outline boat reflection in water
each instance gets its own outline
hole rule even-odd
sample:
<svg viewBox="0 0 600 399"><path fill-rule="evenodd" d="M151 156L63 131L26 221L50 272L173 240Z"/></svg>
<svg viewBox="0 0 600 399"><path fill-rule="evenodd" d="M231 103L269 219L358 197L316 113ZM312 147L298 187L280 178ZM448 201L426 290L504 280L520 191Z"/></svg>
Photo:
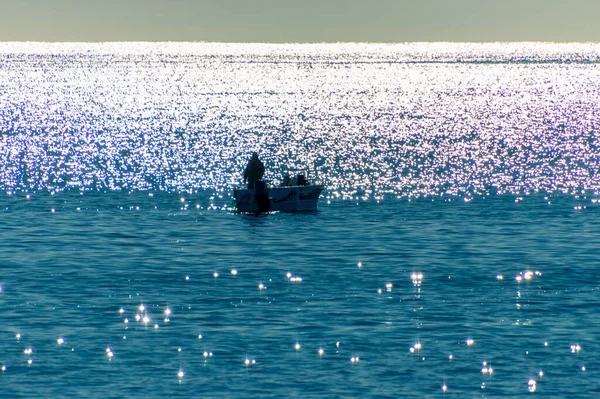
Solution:
<svg viewBox="0 0 600 399"><path fill-rule="evenodd" d="M264 181L257 181L253 189L234 189L234 206L235 212L242 213L292 212L303 211L313 211L317 209L317 205L321 192L325 189L324 185L309 181L307 172L302 172L290 177L286 177L280 185L275 187L268 187Z"/></svg>

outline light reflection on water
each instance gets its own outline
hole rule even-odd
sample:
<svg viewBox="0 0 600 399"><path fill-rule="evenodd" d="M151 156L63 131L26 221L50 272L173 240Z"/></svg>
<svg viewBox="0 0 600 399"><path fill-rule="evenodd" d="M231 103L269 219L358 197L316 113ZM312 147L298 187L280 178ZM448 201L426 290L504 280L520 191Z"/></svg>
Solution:
<svg viewBox="0 0 600 399"><path fill-rule="evenodd" d="M0 43L0 186L7 194L0 195L0 357L2 390L15 397L101 396L106 397L292 397L449 397L542 395L573 398L598 396L598 249L597 109L598 45L332 45L296 46L181 44L48 45ZM328 201L320 200L318 213L251 216L228 213L228 191L238 184L248 153L259 146L274 181L284 166L307 166L328 182Z"/></svg>
<svg viewBox="0 0 600 399"><path fill-rule="evenodd" d="M597 208L589 208L586 215L572 209L573 197L553 196L557 210L549 213L543 196L531 196L518 203L504 197L451 202L422 200L352 203L337 201L312 214L274 214L258 218L217 211L181 210L178 194L136 195L113 193L36 195L30 200L15 196L3 198L3 232L0 304L3 316L0 338L3 386L26 396L34 389L41 395L107 393L130 387L143 390L147 396L186 395L202 390L220 398L268 392L271 397L295 395L372 396L435 397L439 394L470 396L485 388L487 395L519 396L528 392L532 380L538 393L560 392L570 397L586 397L598 375L597 342L598 271L595 265L598 227ZM48 212L49 200L62 204L55 213ZM49 374L62 376L54 383L46 383ZM578 230L577 242L563 232ZM130 201L139 204L140 211L125 205Z"/></svg>
<svg viewBox="0 0 600 399"><path fill-rule="evenodd" d="M561 192L576 196L582 190L598 190L599 147L597 102L599 45L506 44L290 45L226 45L194 43L132 44L31 44L3 43L0 47L2 58L0 81L4 93L0 100L0 187L6 190L63 190L67 188L190 192L207 189L223 194L241 182L241 171L251 150L259 150L267 163L269 179L278 181L284 168L308 168L327 182L332 197L361 198L441 196L482 196L499 193Z"/></svg>

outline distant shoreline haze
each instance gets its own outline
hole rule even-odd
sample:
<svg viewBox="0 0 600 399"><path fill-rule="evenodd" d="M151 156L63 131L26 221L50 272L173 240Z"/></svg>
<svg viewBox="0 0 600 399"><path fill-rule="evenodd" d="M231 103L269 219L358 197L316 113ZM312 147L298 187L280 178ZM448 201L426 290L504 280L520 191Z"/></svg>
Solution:
<svg viewBox="0 0 600 399"><path fill-rule="evenodd" d="M546 42L600 42L600 31L597 27L597 17L600 13L600 2L593 0L577 0L568 2L559 0L507 0L503 1L443 0L410 1L406 0L375 0L367 2L360 0L306 0L301 2L289 0L177 0L168 2L163 0L115 0L93 1L65 0L27 0L2 4L3 22L0 26L0 41L90 42L137 41L186 41L240 43L326 43L349 42L380 43L424 42L519 42L523 41Z"/></svg>

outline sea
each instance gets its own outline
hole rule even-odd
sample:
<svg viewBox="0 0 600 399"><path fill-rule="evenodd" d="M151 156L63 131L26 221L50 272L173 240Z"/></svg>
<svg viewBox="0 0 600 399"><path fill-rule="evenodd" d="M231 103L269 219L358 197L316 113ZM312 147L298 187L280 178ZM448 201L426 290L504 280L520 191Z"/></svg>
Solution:
<svg viewBox="0 0 600 399"><path fill-rule="evenodd" d="M600 43L404 43L392 44L70 43L0 42L0 398L600 398ZM232 190L243 185L243 170L253 151L265 162L268 184L277 185L288 170L302 170L326 185L315 212L248 215L234 212Z"/></svg>

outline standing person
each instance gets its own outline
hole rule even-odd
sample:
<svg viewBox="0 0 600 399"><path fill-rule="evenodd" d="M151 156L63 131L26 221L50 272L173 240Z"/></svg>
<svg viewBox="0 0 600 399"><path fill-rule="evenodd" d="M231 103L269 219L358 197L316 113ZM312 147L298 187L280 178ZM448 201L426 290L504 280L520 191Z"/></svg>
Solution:
<svg viewBox="0 0 600 399"><path fill-rule="evenodd" d="M259 158L257 152L253 152L252 157L249 161L243 175L244 179L244 182L248 181L248 188L252 189L257 181L261 180L264 174L265 170L264 164Z"/></svg>

